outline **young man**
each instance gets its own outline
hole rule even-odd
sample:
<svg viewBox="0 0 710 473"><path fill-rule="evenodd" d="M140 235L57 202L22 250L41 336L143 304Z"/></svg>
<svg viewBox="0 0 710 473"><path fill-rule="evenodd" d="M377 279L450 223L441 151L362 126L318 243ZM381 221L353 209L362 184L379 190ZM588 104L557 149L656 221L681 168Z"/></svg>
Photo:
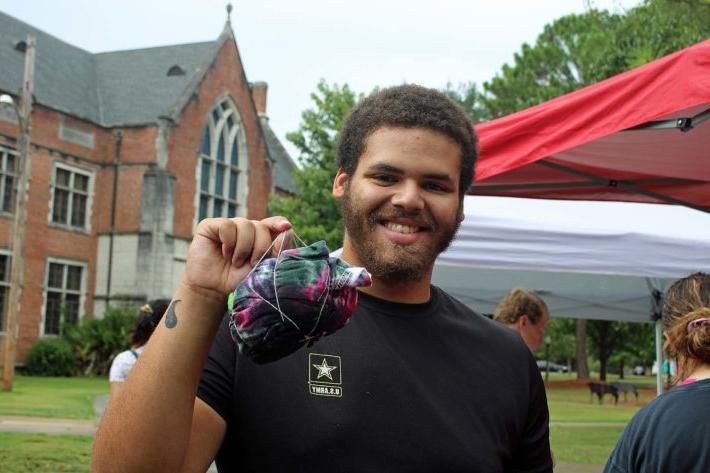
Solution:
<svg viewBox="0 0 710 473"><path fill-rule="evenodd" d="M94 471L204 471L215 456L220 471L392 471L551 472L547 407L543 383L530 353L516 334L480 316L429 283L435 258L450 243L462 218L462 199L472 179L476 150L475 136L462 110L438 92L416 86L400 86L384 90L364 100L352 113L342 131L338 152L340 168L334 181L333 195L342 201L346 234L342 258L354 266L365 266L373 276L373 286L363 289L351 323L338 332L271 364L257 365L240 355L222 318L226 297L289 224L282 216L259 221L208 219L200 223L189 251L185 275L162 325L154 334L119 398L110 405L96 436Z"/></svg>
<svg viewBox="0 0 710 473"><path fill-rule="evenodd" d="M497 306L494 315L494 319L519 333L531 352L535 352L543 344L545 332L550 318L548 307L542 299L531 291L521 288L515 288L503 297Z"/></svg>

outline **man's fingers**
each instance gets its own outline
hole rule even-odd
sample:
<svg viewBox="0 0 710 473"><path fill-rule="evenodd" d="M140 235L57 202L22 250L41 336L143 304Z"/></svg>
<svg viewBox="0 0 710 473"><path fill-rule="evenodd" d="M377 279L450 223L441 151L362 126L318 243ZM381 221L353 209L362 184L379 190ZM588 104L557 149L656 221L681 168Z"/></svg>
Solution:
<svg viewBox="0 0 710 473"><path fill-rule="evenodd" d="M237 240L237 227L234 221L225 218L220 220L218 227L218 238L222 245L221 248L223 257L227 260L231 260Z"/></svg>
<svg viewBox="0 0 710 473"><path fill-rule="evenodd" d="M236 243L232 259L232 264L236 267L243 266L244 262L250 259L254 248L255 230L255 226L254 222L247 220L239 220L236 225L237 229L236 234L237 234Z"/></svg>
<svg viewBox="0 0 710 473"><path fill-rule="evenodd" d="M279 216L273 216L261 220L261 223L265 225L269 230L272 236L275 236L291 228L291 224L285 217Z"/></svg>
<svg viewBox="0 0 710 473"><path fill-rule="evenodd" d="M259 224L255 224L255 233L253 250L250 261L251 267L255 266L265 253L268 251L272 244L272 238L270 230L267 226Z"/></svg>

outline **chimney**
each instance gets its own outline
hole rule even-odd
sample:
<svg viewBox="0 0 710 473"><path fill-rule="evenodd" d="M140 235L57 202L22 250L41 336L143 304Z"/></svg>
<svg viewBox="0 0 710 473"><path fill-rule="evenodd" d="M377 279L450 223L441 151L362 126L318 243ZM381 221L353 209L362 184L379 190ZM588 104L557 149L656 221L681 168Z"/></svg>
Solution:
<svg viewBox="0 0 710 473"><path fill-rule="evenodd" d="M250 83L250 88L252 96L257 112L260 117L266 117L266 107L267 95L268 83L261 81Z"/></svg>

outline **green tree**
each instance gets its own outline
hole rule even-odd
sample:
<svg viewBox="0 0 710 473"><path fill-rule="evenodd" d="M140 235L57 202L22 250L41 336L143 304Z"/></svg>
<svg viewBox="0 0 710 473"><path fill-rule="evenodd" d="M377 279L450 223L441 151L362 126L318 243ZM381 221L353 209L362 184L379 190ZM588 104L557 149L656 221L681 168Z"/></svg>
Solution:
<svg viewBox="0 0 710 473"><path fill-rule="evenodd" d="M519 52L515 54L512 65L505 64L497 76L482 85L486 93L481 98L481 103L486 113L492 117L497 117L509 114L540 103L598 81L620 71L620 65L610 59L605 53L613 48L613 37L608 31L614 31L621 20L621 16L603 11L593 10L583 14L575 14L564 16L545 26L533 46L524 43Z"/></svg>
<svg viewBox="0 0 710 473"><path fill-rule="evenodd" d="M566 365L571 363L575 356L575 320L566 318L552 317L549 321L545 336L550 338L549 357L551 361ZM543 344L534 354L536 359L545 359L545 354L546 348Z"/></svg>
<svg viewBox="0 0 710 473"><path fill-rule="evenodd" d="M588 320L587 325L587 333L593 349L600 364L600 379L605 381L610 362L614 363L622 373L625 364L641 364L646 365L651 364L655 357L654 338L654 324L647 324L617 321L610 321Z"/></svg>
<svg viewBox="0 0 710 473"><path fill-rule="evenodd" d="M332 250L342 245L343 234L338 203L331 196L332 182L337 170L336 151L338 136L346 117L362 96L353 92L347 84L340 86L336 84L330 86L321 80L311 98L315 106L304 111L298 131L289 133L286 138L299 149L301 169L295 170L293 176L298 195L286 197L273 196L270 205L270 213L287 217L291 222L296 232L308 243L324 239Z"/></svg>
<svg viewBox="0 0 710 473"><path fill-rule="evenodd" d="M623 20L621 27L614 32L614 41L618 64L625 70L636 67L704 40L710 38L710 0L647 0L643 4L628 11Z"/></svg>
<svg viewBox="0 0 710 473"><path fill-rule="evenodd" d="M491 119L481 102L482 96L482 92L475 82L459 83L456 87L449 81L443 91L448 97L461 105L467 113L468 117L474 124Z"/></svg>
<svg viewBox="0 0 710 473"><path fill-rule="evenodd" d="M600 380L605 381L607 375L609 358L615 351L622 346L627 330L626 323L617 321L599 320L587 320L587 334L592 345L593 350L595 351L600 364Z"/></svg>
<svg viewBox="0 0 710 473"><path fill-rule="evenodd" d="M562 17L545 26L533 45L524 43L515 55L511 64L505 64L496 76L483 84L483 91L473 82L463 86L462 90L453 89L454 97L466 107L466 99L474 104L472 117L495 118L521 110L599 81L710 38L710 0L648 0L620 15L593 8L582 14L573 14Z"/></svg>
<svg viewBox="0 0 710 473"><path fill-rule="evenodd" d="M625 367L637 365L648 366L652 365L655 359L655 328L653 324L649 323L627 323L627 328L622 340L621 346L610 356L609 362L612 366L616 366L620 376L622 379Z"/></svg>

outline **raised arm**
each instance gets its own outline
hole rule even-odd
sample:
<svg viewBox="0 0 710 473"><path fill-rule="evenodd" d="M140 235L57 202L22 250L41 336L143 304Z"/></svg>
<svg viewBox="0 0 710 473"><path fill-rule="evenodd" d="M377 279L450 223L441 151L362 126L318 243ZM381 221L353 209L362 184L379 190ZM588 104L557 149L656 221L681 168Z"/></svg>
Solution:
<svg viewBox="0 0 710 473"><path fill-rule="evenodd" d="M261 221L238 219L206 219L199 224L189 249L185 272L170 305L118 395L112 398L97 432L92 465L93 471L102 473L165 472L188 471L190 465L202 465L207 459L187 458L194 453L210 456L216 452L224 434L225 424L214 411L195 398L202 368L226 306L227 296L269 248L276 237L291 226L284 217L272 217Z"/></svg>

